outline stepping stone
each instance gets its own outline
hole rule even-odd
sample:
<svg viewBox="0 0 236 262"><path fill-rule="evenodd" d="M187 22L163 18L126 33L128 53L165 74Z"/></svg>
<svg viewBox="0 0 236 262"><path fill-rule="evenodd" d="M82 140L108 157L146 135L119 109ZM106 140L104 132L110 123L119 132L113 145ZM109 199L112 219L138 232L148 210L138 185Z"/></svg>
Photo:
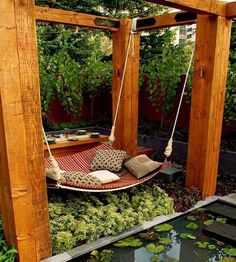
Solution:
<svg viewBox="0 0 236 262"><path fill-rule="evenodd" d="M181 169L178 169L174 167L169 166L171 167L169 167L162 169L156 177L158 180L162 180L162 181L171 183L173 182L179 177L183 175L183 173Z"/></svg>
<svg viewBox="0 0 236 262"><path fill-rule="evenodd" d="M223 202L217 202L208 207L206 211L216 215L225 217L233 222L235 222L236 220L236 206Z"/></svg>
<svg viewBox="0 0 236 262"><path fill-rule="evenodd" d="M223 224L218 222L215 222L211 225L207 226L203 229L203 233L211 238L213 238L222 242L235 246L236 244L236 226L231 225L227 224Z"/></svg>

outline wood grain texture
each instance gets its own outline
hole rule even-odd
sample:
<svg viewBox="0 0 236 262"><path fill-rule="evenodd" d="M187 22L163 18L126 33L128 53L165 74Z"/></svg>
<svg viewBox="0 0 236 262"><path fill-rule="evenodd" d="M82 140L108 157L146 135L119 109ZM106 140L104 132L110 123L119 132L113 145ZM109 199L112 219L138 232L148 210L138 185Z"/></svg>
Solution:
<svg viewBox="0 0 236 262"><path fill-rule="evenodd" d="M0 27L1 31L0 38L0 50L1 54L0 67L0 150L1 157L0 196L2 215L4 230L8 243L13 244L18 249L20 261L39 261L37 257L33 216L34 216L34 209L32 201L32 189L30 183L30 175L28 167L28 163L25 120L23 110L22 94L20 76L20 63L18 54L17 41L16 19L14 1L7 0L1 1L0 10Z"/></svg>
<svg viewBox="0 0 236 262"><path fill-rule="evenodd" d="M235 2L229 3L227 4L226 9L226 16L229 18L236 18L236 0Z"/></svg>
<svg viewBox="0 0 236 262"><path fill-rule="evenodd" d="M196 23L196 19L192 20L183 21L179 22L175 20L176 15L186 13L184 12L175 12L177 13L172 13L160 15L152 17L141 18L140 20L144 20L148 18L154 18L156 22L152 25L150 26L146 26L140 27L139 26L138 31L141 31L146 30L144 31L155 29L159 29L166 28L183 25L194 24Z"/></svg>
<svg viewBox="0 0 236 262"><path fill-rule="evenodd" d="M104 142L108 141L108 136L102 135L101 134L99 138L94 138L82 139L79 141L70 141L62 142L50 145L50 148L52 153L54 157L64 156L72 154L77 153L86 149L96 146L102 142ZM44 147L44 157L48 157L49 155L48 150L46 144Z"/></svg>
<svg viewBox="0 0 236 262"><path fill-rule="evenodd" d="M226 89L226 84L228 64L231 29L231 22L223 17L203 16L199 16L197 23L196 48L195 51L195 63L192 94L191 111L188 154L187 175L187 186L199 186L203 196L209 196L215 193L218 168L223 115L225 93ZM201 77L199 73L203 68L203 76Z"/></svg>
<svg viewBox="0 0 236 262"><path fill-rule="evenodd" d="M44 7L36 6L34 8L35 15L35 19L42 21L46 21L60 23L73 25L78 26L82 26L101 29L105 29L111 31L118 31L118 29L119 28L102 25L96 25L94 21L96 20L94 19L101 19L113 22L117 22L120 20L116 19L98 16L70 11L63 10Z"/></svg>
<svg viewBox="0 0 236 262"><path fill-rule="evenodd" d="M158 4L175 8L182 10L194 12L199 13L212 14L221 16L225 16L226 14L226 3L222 1L216 0L167 0L148 0L148 2L152 2Z"/></svg>
<svg viewBox="0 0 236 262"><path fill-rule="evenodd" d="M139 81L139 53L140 37L140 33L136 33L131 43L131 50L130 48L128 59L120 105L117 121L116 128L115 136L116 140L114 144L114 147L125 150L128 154L132 156L137 154L137 144L138 122L138 103ZM113 116L114 116L116 108L122 75L130 34L131 20L129 19L121 19L120 24L120 28L119 32L113 33Z"/></svg>
<svg viewBox="0 0 236 262"><path fill-rule="evenodd" d="M34 225L34 230L36 241L36 247L37 259L40 260L51 255L51 244L49 228L48 209L46 181L44 173L44 154L43 147L41 110L38 62L37 44L36 35L36 22L34 18L34 0L15 0L15 12L17 39L17 45L20 74L21 96L23 109L22 113L23 115L26 134L25 138L27 158L27 164L29 175L29 180L28 182L32 191L32 196L33 214L32 218Z"/></svg>

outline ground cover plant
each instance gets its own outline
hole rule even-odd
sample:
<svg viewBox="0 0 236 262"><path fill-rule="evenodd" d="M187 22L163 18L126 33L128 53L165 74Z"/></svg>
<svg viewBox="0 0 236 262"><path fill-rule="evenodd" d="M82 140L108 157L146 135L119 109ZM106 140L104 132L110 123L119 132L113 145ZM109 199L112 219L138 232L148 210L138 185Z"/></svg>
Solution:
<svg viewBox="0 0 236 262"><path fill-rule="evenodd" d="M120 240L115 243L108 246L104 249L97 250L92 252L89 257L88 255L81 258L80 262L91 261L95 262L104 261L108 262L113 260L116 261L119 257L119 261L125 261L129 256L129 262L136 261L136 251L143 260L152 262L157 261L175 262L182 261L187 261L190 257L194 261L219 262L236 261L236 248L220 241L209 238L202 233L202 228L207 226L205 222L210 220L217 221L222 221L219 223L226 223L227 219L207 213L205 208L199 208L192 211L183 217L172 220L167 223L161 224L137 234ZM106 260L101 259L104 252L110 256L106 256ZM189 221L195 221L194 223Z"/></svg>
<svg viewBox="0 0 236 262"><path fill-rule="evenodd" d="M3 262L14 262L17 251L16 249L12 247L8 247L5 240L3 229L1 217L0 219L0 261Z"/></svg>
<svg viewBox="0 0 236 262"><path fill-rule="evenodd" d="M52 195L49 196L49 209L50 225L54 254L63 252L85 242L89 243L103 236L112 235L116 235L127 229L131 228L136 225L141 224L145 221L152 220L155 216L170 214L173 212L173 200L162 190L156 186L151 188L143 185L124 191L120 191L115 193L97 194L85 193L78 195L74 195L70 194L63 197Z"/></svg>

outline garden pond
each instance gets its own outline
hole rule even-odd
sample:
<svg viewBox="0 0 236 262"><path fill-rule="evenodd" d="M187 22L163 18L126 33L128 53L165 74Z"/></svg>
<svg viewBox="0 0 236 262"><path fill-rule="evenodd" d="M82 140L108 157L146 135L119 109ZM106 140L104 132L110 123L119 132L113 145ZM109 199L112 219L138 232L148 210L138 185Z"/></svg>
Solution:
<svg viewBox="0 0 236 262"><path fill-rule="evenodd" d="M221 216L217 216L207 212L207 208L219 203L216 202L202 208L197 209L191 212L171 220L166 224L161 224L143 232L119 241L104 248L99 250L95 250L88 256L80 257L73 261L90 262L102 261L123 262L154 262L158 261L169 262L179 261L184 262L228 262L226 261L236 262L236 247L220 241L210 238L203 233L203 229L208 227L216 221L224 224L235 225L235 221L233 221Z"/></svg>

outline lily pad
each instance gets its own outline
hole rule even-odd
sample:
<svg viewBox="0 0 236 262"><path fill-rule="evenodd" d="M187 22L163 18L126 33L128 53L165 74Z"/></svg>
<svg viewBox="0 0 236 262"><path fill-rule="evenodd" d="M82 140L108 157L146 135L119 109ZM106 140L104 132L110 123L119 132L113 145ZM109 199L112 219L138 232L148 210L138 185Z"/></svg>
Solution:
<svg viewBox="0 0 236 262"><path fill-rule="evenodd" d="M187 230L188 229L192 229L195 230L199 228L199 226L195 223L192 222L186 225Z"/></svg>
<svg viewBox="0 0 236 262"><path fill-rule="evenodd" d="M208 247L209 243L210 242L201 241L199 241L195 243L199 248L206 249Z"/></svg>
<svg viewBox="0 0 236 262"><path fill-rule="evenodd" d="M196 210L198 213L202 213L206 211L206 209L204 208L199 208Z"/></svg>
<svg viewBox="0 0 236 262"><path fill-rule="evenodd" d="M154 255L150 257L150 261L153 262L160 262L161 260L160 256L156 255Z"/></svg>
<svg viewBox="0 0 236 262"><path fill-rule="evenodd" d="M169 224L160 224L162 225L158 225L154 227L155 231L160 232L169 231L173 229L173 226Z"/></svg>
<svg viewBox="0 0 236 262"><path fill-rule="evenodd" d="M156 245L152 243L148 244L146 247L147 251L154 254L158 254L164 251L164 246L162 245Z"/></svg>
<svg viewBox="0 0 236 262"><path fill-rule="evenodd" d="M191 239L195 240L196 238L196 237L189 233L181 233L180 236L182 239Z"/></svg>
<svg viewBox="0 0 236 262"><path fill-rule="evenodd" d="M236 248L224 248L223 251L224 253L230 256L235 257L236 257Z"/></svg>
<svg viewBox="0 0 236 262"><path fill-rule="evenodd" d="M227 222L227 218L221 217L217 217L216 220L218 222L225 224Z"/></svg>
<svg viewBox="0 0 236 262"><path fill-rule="evenodd" d="M196 221L197 219L195 216L191 215L186 217L188 221L189 220L192 221Z"/></svg>
<svg viewBox="0 0 236 262"><path fill-rule="evenodd" d="M129 237L118 241L115 243L114 242L114 246L119 247L139 247L143 245L143 243L140 239L133 237Z"/></svg>
<svg viewBox="0 0 236 262"><path fill-rule="evenodd" d="M202 223L207 226L208 226L213 224L214 222L214 220L210 219L211 220L207 220Z"/></svg>
<svg viewBox="0 0 236 262"><path fill-rule="evenodd" d="M160 244L164 245L168 245L172 243L172 240L169 238L160 238L159 241Z"/></svg>
<svg viewBox="0 0 236 262"><path fill-rule="evenodd" d="M213 250L216 249L216 245L212 244L209 244L208 247L209 250Z"/></svg>

